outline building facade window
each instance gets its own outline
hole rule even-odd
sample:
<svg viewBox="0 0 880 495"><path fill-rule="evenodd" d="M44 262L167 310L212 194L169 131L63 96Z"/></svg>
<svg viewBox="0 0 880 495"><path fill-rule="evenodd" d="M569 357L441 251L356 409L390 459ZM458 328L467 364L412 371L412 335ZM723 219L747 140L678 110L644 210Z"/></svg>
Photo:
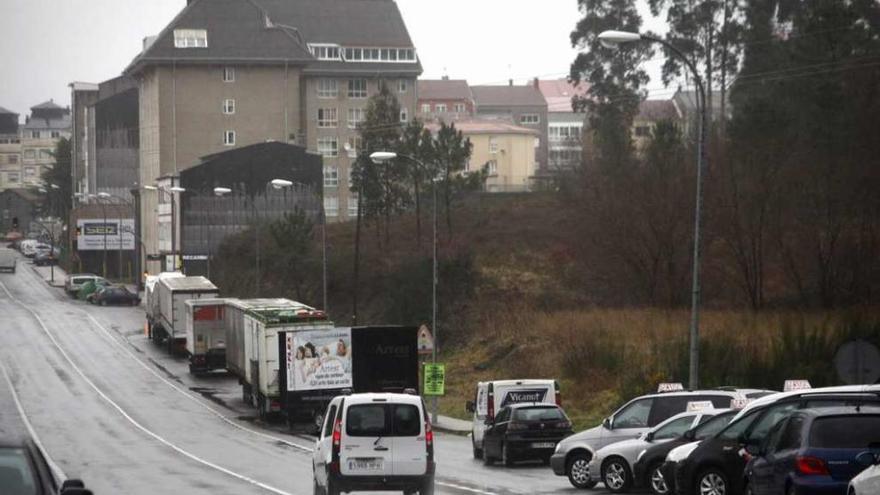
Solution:
<svg viewBox="0 0 880 495"><path fill-rule="evenodd" d="M60 132L58 131L51 131L51 138L55 139L60 138Z"/></svg>
<svg viewBox="0 0 880 495"><path fill-rule="evenodd" d="M651 135L651 133L650 126L645 125L635 126L635 135L639 137L647 137Z"/></svg>
<svg viewBox="0 0 880 495"><path fill-rule="evenodd" d="M488 174L491 175L497 175L497 167L498 169L497 160L492 159L494 160L490 160L487 162Z"/></svg>
<svg viewBox="0 0 880 495"><path fill-rule="evenodd" d="M32 179L36 177L36 169L33 167L25 167L24 170L24 175L26 179Z"/></svg>
<svg viewBox="0 0 880 495"><path fill-rule="evenodd" d="M435 107L435 112L438 113L446 113L447 111L447 105L445 104L436 104Z"/></svg>
<svg viewBox="0 0 880 495"><path fill-rule="evenodd" d="M498 142L496 137L489 137L489 153L494 154L498 153L499 147Z"/></svg>
<svg viewBox="0 0 880 495"><path fill-rule="evenodd" d="M325 44L310 44L309 48L313 56L319 60L339 60L341 51L339 45Z"/></svg>
<svg viewBox="0 0 880 495"><path fill-rule="evenodd" d="M176 48L207 48L207 31L204 29L174 29L174 44Z"/></svg>
<svg viewBox="0 0 880 495"><path fill-rule="evenodd" d="M40 152L40 159L43 160L47 160L52 158L52 151L48 149L41 149Z"/></svg>
<svg viewBox="0 0 880 495"><path fill-rule="evenodd" d="M225 66L227 67L223 67L222 74L222 82L235 82L235 71L234 67Z"/></svg>
<svg viewBox="0 0 880 495"><path fill-rule="evenodd" d="M400 122L404 123L408 122L408 111L405 107L400 109L400 114L399 116Z"/></svg>
<svg viewBox="0 0 880 495"><path fill-rule="evenodd" d="M401 93L406 93L408 89L408 81L406 80L399 80L398 83L398 92Z"/></svg>
<svg viewBox="0 0 880 495"><path fill-rule="evenodd" d="M348 98L367 98L367 79L350 79L348 82Z"/></svg>
<svg viewBox="0 0 880 495"><path fill-rule="evenodd" d="M324 199L324 211L326 216L334 217L338 216L338 197L332 196L326 196Z"/></svg>
<svg viewBox="0 0 880 495"><path fill-rule="evenodd" d="M226 130L223 135L223 144L227 146L234 146L236 142L236 132L233 130Z"/></svg>
<svg viewBox="0 0 880 495"><path fill-rule="evenodd" d="M20 176L19 172L7 172L7 182L10 184L18 184L20 181Z"/></svg>
<svg viewBox="0 0 880 495"><path fill-rule="evenodd" d="M31 131L31 138L36 139L40 139L41 135L40 131Z"/></svg>
<svg viewBox="0 0 880 495"><path fill-rule="evenodd" d="M319 137L317 140L317 149L318 153L325 157L338 157L338 142L336 137Z"/></svg>
<svg viewBox="0 0 880 495"><path fill-rule="evenodd" d="M520 124L525 125L534 125L540 123L540 116L537 114L524 114L520 116Z"/></svg>
<svg viewBox="0 0 880 495"><path fill-rule="evenodd" d="M32 149L28 149L24 151L24 159L29 160L34 160L36 157L36 151Z"/></svg>
<svg viewBox="0 0 880 495"><path fill-rule="evenodd" d="M431 112L431 105L427 103L423 104L421 104L421 111L423 114L427 114Z"/></svg>
<svg viewBox="0 0 880 495"><path fill-rule="evenodd" d="M346 47L342 52L346 61L353 62L416 62L415 50L411 48L375 48L353 47Z"/></svg>
<svg viewBox="0 0 880 495"><path fill-rule="evenodd" d="M365 113L363 108L349 108L347 118L349 128L356 129L363 122L365 117Z"/></svg>
<svg viewBox="0 0 880 495"><path fill-rule="evenodd" d="M349 217L357 217L358 213L358 207L359 199L357 193L353 193L349 196L348 203L348 209L347 207Z"/></svg>
<svg viewBox="0 0 880 495"><path fill-rule="evenodd" d="M317 83L317 94L318 98L338 98L338 84L337 80L333 79L325 78L320 78Z"/></svg>
<svg viewBox="0 0 880 495"><path fill-rule="evenodd" d="M234 114L235 112L235 100L233 99L225 99L223 103L223 113L226 114Z"/></svg>
<svg viewBox="0 0 880 495"><path fill-rule="evenodd" d="M7 160L9 164L17 164L18 162L18 155L13 154L9 154L11 155L8 155L8 160Z"/></svg>
<svg viewBox="0 0 880 495"><path fill-rule="evenodd" d="M465 113L466 111L466 106L462 103L456 103L454 106L454 112L459 113Z"/></svg>
<svg viewBox="0 0 880 495"><path fill-rule="evenodd" d="M362 139L360 136L353 136L348 139L348 143L347 152L349 158L357 158L359 151L363 148Z"/></svg>
<svg viewBox="0 0 880 495"><path fill-rule="evenodd" d="M336 108L319 108L317 117L318 121L318 128L336 128L338 124L338 113Z"/></svg>
<svg viewBox="0 0 880 495"><path fill-rule="evenodd" d="M324 187L334 187L334 188L338 186L338 167L335 165L324 165L323 171L324 181Z"/></svg>

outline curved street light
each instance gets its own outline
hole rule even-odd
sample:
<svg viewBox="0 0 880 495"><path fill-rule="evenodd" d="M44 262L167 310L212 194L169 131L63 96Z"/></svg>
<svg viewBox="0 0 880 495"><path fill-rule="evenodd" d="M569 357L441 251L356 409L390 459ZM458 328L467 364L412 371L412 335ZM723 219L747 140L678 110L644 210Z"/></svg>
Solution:
<svg viewBox="0 0 880 495"><path fill-rule="evenodd" d="M701 218L702 214L703 188L702 184L706 159L705 154L705 137L708 126L708 113L705 87L698 70L692 61L679 49L665 40L648 35L624 31L608 30L599 34L598 38L601 44L606 47L615 47L624 43L642 41L661 44L682 61L692 73L698 93L698 109L700 113L697 144L697 168L692 277L692 299L689 352L689 386L691 390L697 389L699 382L699 316L701 287L700 278Z"/></svg>

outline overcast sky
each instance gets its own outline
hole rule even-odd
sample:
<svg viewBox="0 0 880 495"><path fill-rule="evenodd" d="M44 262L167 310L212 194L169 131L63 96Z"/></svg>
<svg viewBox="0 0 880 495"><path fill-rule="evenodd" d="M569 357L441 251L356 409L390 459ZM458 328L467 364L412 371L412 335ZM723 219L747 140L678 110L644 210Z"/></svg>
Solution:
<svg viewBox="0 0 880 495"><path fill-rule="evenodd" d="M19 113L22 122L30 107L51 98L61 105L68 105L70 98L68 84L73 81L99 82L117 76L140 50L143 37L158 33L186 4L186 0L1 0L3 5L0 27L4 40L0 45L0 59L3 63L0 105ZM533 77L550 78L566 76L576 52L570 45L569 35L579 17L576 0L397 0L424 67L423 78L438 78L443 75L466 79L472 84L503 84L512 77L519 84ZM649 19L645 10L646 29L664 32L664 22ZM654 77L659 75L657 63L653 63L648 70ZM648 86L655 89L661 85L657 76Z"/></svg>

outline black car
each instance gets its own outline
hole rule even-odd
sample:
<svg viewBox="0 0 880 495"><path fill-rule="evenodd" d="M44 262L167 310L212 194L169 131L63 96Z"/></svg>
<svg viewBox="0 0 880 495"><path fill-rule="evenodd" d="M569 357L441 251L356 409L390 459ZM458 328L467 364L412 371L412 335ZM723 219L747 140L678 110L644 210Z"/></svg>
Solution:
<svg viewBox="0 0 880 495"><path fill-rule="evenodd" d="M118 286L108 286L93 295L91 300L94 304L98 304L103 306L116 304L125 305L136 305L140 303L140 299L138 295L130 291L126 287Z"/></svg>
<svg viewBox="0 0 880 495"><path fill-rule="evenodd" d="M775 425L794 411L803 409L847 406L853 408L867 406L873 408L880 407L880 389L873 387L853 387L853 391L817 389L788 393L774 400L772 396L762 399L759 404L745 409L738 418L717 434L701 442L687 458L674 465L664 465L663 474L674 476L676 491L679 495L738 495L743 493L744 483L744 472L747 460L744 449L745 445L760 445Z"/></svg>
<svg viewBox="0 0 880 495"><path fill-rule="evenodd" d="M57 259L51 252L47 251L40 251L34 256L33 260L33 264L37 266L46 266L57 265Z"/></svg>
<svg viewBox="0 0 880 495"><path fill-rule="evenodd" d="M746 493L753 495L766 495L787 494L808 495L845 494L850 480L868 466L857 458L880 440L880 410L872 407L854 411L854 407L814 409L794 412L788 417L777 423L760 446L748 445L747 452L753 456L746 468Z"/></svg>
<svg viewBox="0 0 880 495"><path fill-rule="evenodd" d="M92 492L84 488L84 484L79 480L69 479L59 484L43 453L32 440L28 439L23 440L14 439L10 440L0 440L0 493L6 494L61 495L91 495Z"/></svg>
<svg viewBox="0 0 880 495"><path fill-rule="evenodd" d="M731 410L710 417L704 422L686 432L681 436L672 440L652 446L642 453L633 467L633 480L635 487L648 487L656 495L665 495L674 492L674 479L666 479L661 469L668 453L673 449L684 444L705 439L717 433L727 425L739 411Z"/></svg>
<svg viewBox="0 0 880 495"><path fill-rule="evenodd" d="M520 460L539 459L547 464L559 441L573 433L571 422L560 407L552 404L521 403L507 406L499 410L493 421L488 418L483 443L483 460L488 466L498 459L507 467Z"/></svg>

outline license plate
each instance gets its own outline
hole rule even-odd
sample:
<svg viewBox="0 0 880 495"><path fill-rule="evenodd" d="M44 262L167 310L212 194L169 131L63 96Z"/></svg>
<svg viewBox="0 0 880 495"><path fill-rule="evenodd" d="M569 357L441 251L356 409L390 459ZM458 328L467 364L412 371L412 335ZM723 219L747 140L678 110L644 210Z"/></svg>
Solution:
<svg viewBox="0 0 880 495"><path fill-rule="evenodd" d="M348 460L348 467L350 471L362 471L369 472L382 471L383 467L383 459L379 458L356 458Z"/></svg>
<svg viewBox="0 0 880 495"><path fill-rule="evenodd" d="M532 448L555 448L556 444L553 442L539 442L535 443L532 443Z"/></svg>

